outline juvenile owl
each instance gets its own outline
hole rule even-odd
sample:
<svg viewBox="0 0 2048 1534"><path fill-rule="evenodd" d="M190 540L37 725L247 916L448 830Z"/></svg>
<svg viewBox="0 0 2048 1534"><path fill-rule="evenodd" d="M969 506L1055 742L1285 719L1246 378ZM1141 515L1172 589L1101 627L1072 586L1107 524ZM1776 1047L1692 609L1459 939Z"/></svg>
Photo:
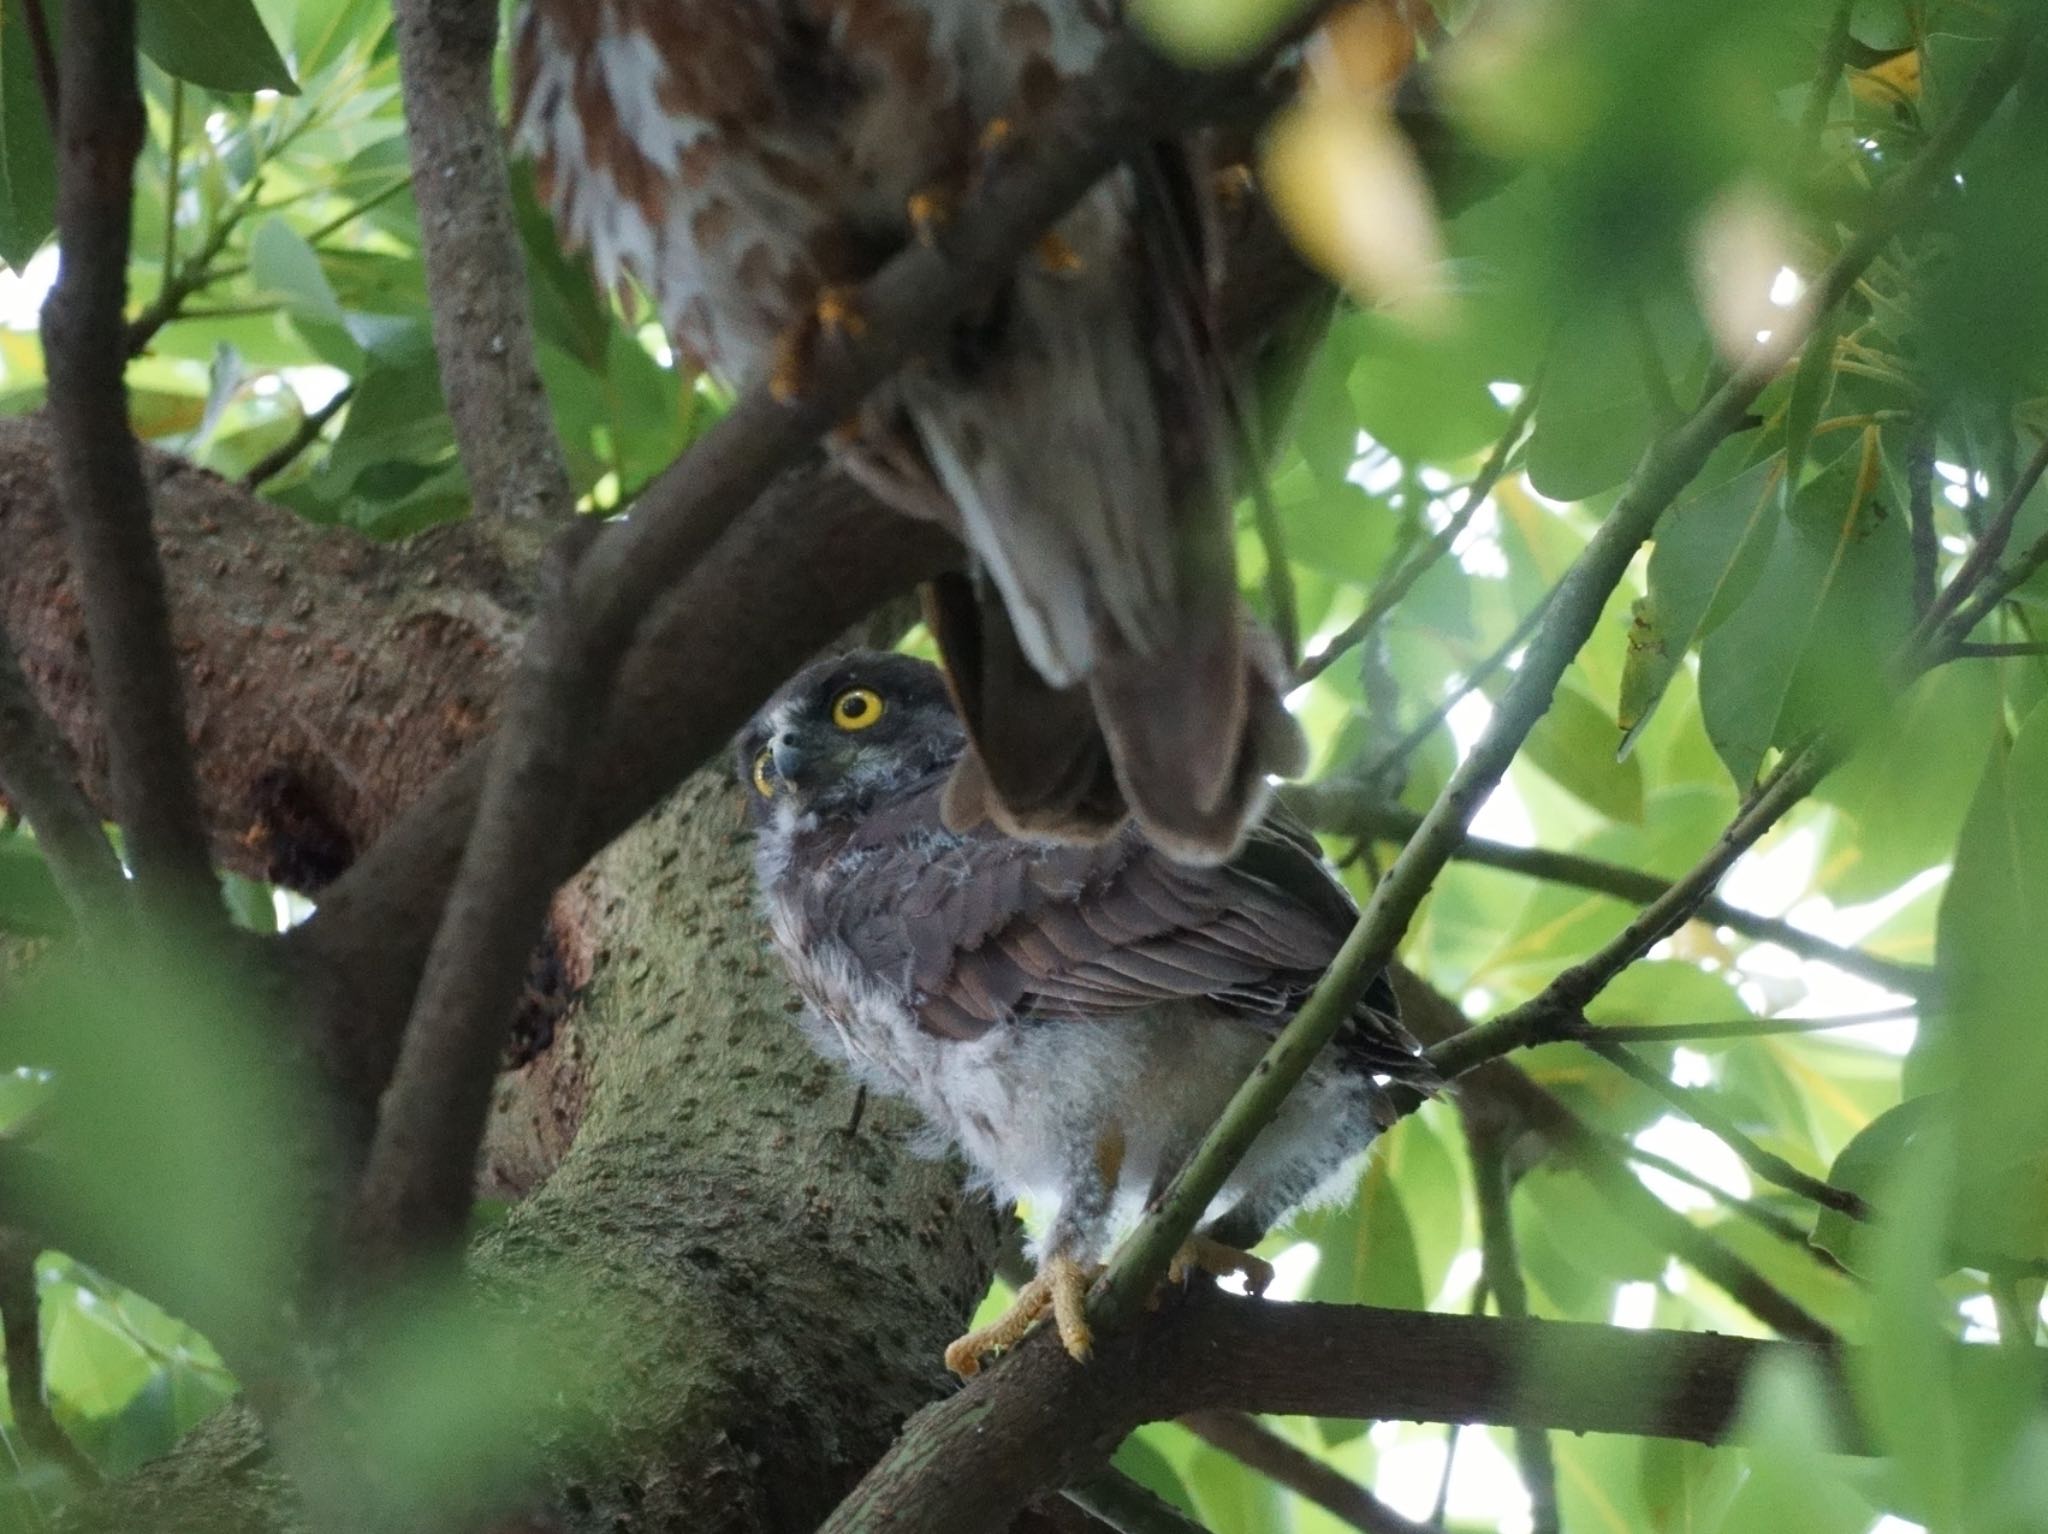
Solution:
<svg viewBox="0 0 2048 1534"><path fill-rule="evenodd" d="M1267 775L1299 770L1300 740L1279 700L1289 684L1276 646L1245 622L1236 593L1223 367L1214 342L1209 177L1190 145L1162 144L1101 182L933 354L909 366L834 437L842 464L889 504L948 526L973 551L975 571L937 583L932 618L973 743L945 806L954 824L992 816L1008 827L1083 838L1107 835L1133 810L1157 840L1187 857L1225 857L1264 803ZM1120 0L527 0L514 47L515 122L563 237L586 248L607 285L631 276L652 296L674 345L724 383L801 394L806 356L864 322L847 295L913 238L944 244L950 210L988 161L1035 131L1065 85L1095 64L1119 28Z"/></svg>
<svg viewBox="0 0 2048 1534"><path fill-rule="evenodd" d="M987 825L949 829L939 799L967 741L937 669L899 654L858 653L813 664L771 699L737 740L737 766L757 833L756 865L775 941L804 1000L814 1040L871 1088L913 1102L941 1141L958 1146L986 1186L1048 1212L1037 1277L1005 1318L952 1344L946 1362L966 1374L1051 1307L1069 1352L1086 1357L1085 1290L1112 1243L1178 1168L1270 1042L1311 991L1355 921L1355 908L1305 831L1270 812L1228 863L1192 865L1170 859L1135 824L1090 847L1012 838ZM1245 1273L1256 1290L1270 1272L1246 1250L1297 1206L1347 1190L1347 1175L1388 1119L1387 1082L1436 1084L1382 977L1219 1193L1179 1265Z"/></svg>

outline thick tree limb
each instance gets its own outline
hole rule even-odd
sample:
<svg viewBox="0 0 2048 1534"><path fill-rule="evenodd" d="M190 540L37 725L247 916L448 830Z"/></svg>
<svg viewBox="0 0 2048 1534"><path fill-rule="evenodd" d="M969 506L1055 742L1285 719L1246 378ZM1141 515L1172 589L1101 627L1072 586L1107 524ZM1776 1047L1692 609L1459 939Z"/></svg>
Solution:
<svg viewBox="0 0 2048 1534"><path fill-rule="evenodd" d="M631 635L583 633L572 610L573 548L565 544L552 551L546 565L544 602L512 687L507 717L495 740L462 865L433 944L390 1087L384 1096L352 1223L378 1268L412 1254L451 1259L458 1253L473 1203L475 1168L497 1064L503 1052L526 963L556 887L550 872L564 862L582 781L582 755L602 719L620 654Z"/></svg>
<svg viewBox="0 0 2048 1534"><path fill-rule="evenodd" d="M186 730L179 670L171 642L163 573L150 524L150 502L127 416L122 315L130 241L133 168L142 143L145 123L136 75L134 0L107 0L69 12L61 41L58 232L65 257L42 319L50 411L58 436L58 486L79 573L99 704L108 723L113 800L141 895L159 914L187 921L224 921L209 861Z"/></svg>
<svg viewBox="0 0 2048 1534"><path fill-rule="evenodd" d="M1517 846L1467 834L1452 852L1452 859L1590 890L1649 906L1668 898L1672 883L1639 870L1564 851ZM1711 894L1697 902L1696 918L1714 926L1725 926L1755 941L1776 944L1800 955L1906 994L1923 995L1933 986L1933 972L1923 967L1902 964L1829 941L1783 920L1748 911ZM1337 835L1382 837L1402 841L1412 838L1423 819L1417 813L1341 782L1289 785L1281 797L1315 829Z"/></svg>
<svg viewBox="0 0 2048 1534"><path fill-rule="evenodd" d="M1178 1422L1205 1441L1238 1459L1241 1463L1294 1492L1366 1534L1433 1534L1427 1526L1408 1519L1358 1483L1273 1431L1247 1412L1224 1409L1210 1409L1182 1415Z"/></svg>
<svg viewBox="0 0 2048 1534"><path fill-rule="evenodd" d="M500 7L496 0L395 0L395 26L433 332L443 391L478 514L560 524L576 512L572 483L536 362L526 277L492 87Z"/></svg>
<svg viewBox="0 0 2048 1534"><path fill-rule="evenodd" d="M1041 1484L1080 1475L1136 1425L1168 1416L1215 1408L1333 1417L1476 1423L1722 1442L1729 1434L1748 1372L1767 1357L1799 1358L1830 1381L1845 1424L1849 1419L1845 1372L1834 1352L1806 1345L1699 1334L1308 1304L1269 1304L1198 1289L1143 1330L1105 1337L1091 1363L1077 1366L1043 1328L994 1369L912 1419L895 1449L826 1523L823 1534L933 1534L996 1527Z"/></svg>

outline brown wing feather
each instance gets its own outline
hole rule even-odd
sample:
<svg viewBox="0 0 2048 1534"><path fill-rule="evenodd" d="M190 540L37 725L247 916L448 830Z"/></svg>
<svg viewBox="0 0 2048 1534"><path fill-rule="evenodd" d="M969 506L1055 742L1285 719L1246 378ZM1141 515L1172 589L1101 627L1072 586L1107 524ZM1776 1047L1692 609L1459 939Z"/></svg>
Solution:
<svg viewBox="0 0 2048 1534"><path fill-rule="evenodd" d="M863 962L883 968L904 964L923 1027L942 1036L969 1040L1004 1022L1107 1016L1201 1000L1276 1031L1312 990L1355 920L1355 910L1307 833L1276 811L1256 828L1237 858L1224 865L1197 866L1173 862L1131 828L1105 844L1076 846L1023 841L986 831L939 843L921 842L905 830L935 824L940 782L873 815L857 834L854 851L888 849L904 894L893 910L842 931ZM1391 991L1381 979L1353 1015L1339 1045L1355 1067L1422 1082L1431 1078L1414 1042L1401 1027Z"/></svg>

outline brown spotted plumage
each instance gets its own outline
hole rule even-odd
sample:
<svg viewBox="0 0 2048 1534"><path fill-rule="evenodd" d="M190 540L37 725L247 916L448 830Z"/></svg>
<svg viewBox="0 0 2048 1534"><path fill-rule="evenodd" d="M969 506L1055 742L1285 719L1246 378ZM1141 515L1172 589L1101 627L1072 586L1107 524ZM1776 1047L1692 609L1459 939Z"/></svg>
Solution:
<svg viewBox="0 0 2048 1534"><path fill-rule="evenodd" d="M1244 622L1235 591L1220 366L1210 339L1205 177L1177 146L1166 146L1091 191L948 342L877 394L834 447L850 471L898 508L948 524L974 552L976 568L938 593L934 623L975 745L946 804L957 821L986 816L1009 828L1099 839L1133 810L1157 840L1187 857L1227 857L1264 800L1267 775L1298 766L1299 740L1279 701L1287 681L1272 645ZM515 47L516 123L564 237L588 249L604 282L633 277L651 294L677 347L727 384L798 388L821 297L861 280L912 239L942 239L945 218L985 154L1032 128L1063 87L1095 63L1114 29L1117 0L527 0Z"/></svg>

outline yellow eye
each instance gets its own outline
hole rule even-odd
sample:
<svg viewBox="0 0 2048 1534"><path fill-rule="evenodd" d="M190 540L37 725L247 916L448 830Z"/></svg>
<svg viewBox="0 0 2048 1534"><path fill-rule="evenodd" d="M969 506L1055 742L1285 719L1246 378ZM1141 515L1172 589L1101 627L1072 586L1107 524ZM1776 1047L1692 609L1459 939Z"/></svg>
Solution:
<svg viewBox="0 0 2048 1534"><path fill-rule="evenodd" d="M774 781L771 775L773 761L772 750L763 747L754 760L752 771L752 782L758 793L764 798L772 798L774 791Z"/></svg>
<svg viewBox="0 0 2048 1534"><path fill-rule="evenodd" d="M834 724L842 730L856 731L865 730L880 720L884 711L884 703L880 695L871 689L855 687L842 692L834 700L831 713Z"/></svg>

